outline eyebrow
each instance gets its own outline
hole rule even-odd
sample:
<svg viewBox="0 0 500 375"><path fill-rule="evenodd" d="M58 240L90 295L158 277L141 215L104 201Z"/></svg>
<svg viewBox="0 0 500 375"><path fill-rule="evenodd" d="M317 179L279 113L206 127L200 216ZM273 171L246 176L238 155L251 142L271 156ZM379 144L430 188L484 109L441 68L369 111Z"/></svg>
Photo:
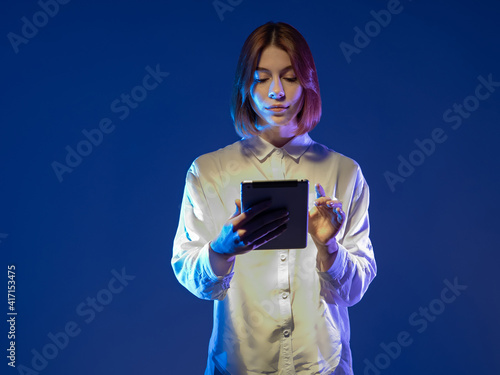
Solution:
<svg viewBox="0 0 500 375"><path fill-rule="evenodd" d="M287 72L285 71L293 70L293 67L290 65L286 67L281 70L280 73ZM256 71L262 71L269 72L271 71L267 69L262 67L258 67L257 66Z"/></svg>

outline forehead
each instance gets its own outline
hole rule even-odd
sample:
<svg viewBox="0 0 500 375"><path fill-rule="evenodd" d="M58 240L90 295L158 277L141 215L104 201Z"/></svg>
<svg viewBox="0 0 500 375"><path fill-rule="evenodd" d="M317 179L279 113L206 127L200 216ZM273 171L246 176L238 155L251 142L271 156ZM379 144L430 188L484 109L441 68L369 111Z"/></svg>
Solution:
<svg viewBox="0 0 500 375"><path fill-rule="evenodd" d="M280 72L284 70L291 70L292 66L290 58L287 52L275 46L268 46L263 50L259 60L257 66L256 70L261 71L273 71Z"/></svg>

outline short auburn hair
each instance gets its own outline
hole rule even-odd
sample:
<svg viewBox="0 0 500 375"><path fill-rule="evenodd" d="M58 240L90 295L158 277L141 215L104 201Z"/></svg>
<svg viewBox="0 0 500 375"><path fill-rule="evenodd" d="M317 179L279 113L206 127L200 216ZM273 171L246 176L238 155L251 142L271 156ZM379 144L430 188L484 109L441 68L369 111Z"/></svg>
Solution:
<svg viewBox="0 0 500 375"><path fill-rule="evenodd" d="M250 90L254 80L254 75L258 61L264 49L270 46L278 47L288 53L295 73L303 89L303 106L297 115L298 129L297 136L311 131L319 122L321 115L321 101L318 78L313 57L307 42L297 29L287 23L279 22L268 22L254 30L247 38L242 48L237 65L231 101L231 113L236 132L241 136L245 138L251 135L258 135L259 131L256 126L257 115L251 106Z"/></svg>

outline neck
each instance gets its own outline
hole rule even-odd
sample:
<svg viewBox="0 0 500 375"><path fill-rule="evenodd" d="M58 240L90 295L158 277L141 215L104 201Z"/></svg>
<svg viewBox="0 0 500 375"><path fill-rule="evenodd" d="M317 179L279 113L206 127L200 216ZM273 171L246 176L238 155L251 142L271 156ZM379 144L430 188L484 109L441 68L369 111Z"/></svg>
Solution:
<svg viewBox="0 0 500 375"><path fill-rule="evenodd" d="M269 127L265 128L260 132L259 136L277 148L281 148L296 136L295 132L296 132L297 128L295 126L293 129L286 127Z"/></svg>

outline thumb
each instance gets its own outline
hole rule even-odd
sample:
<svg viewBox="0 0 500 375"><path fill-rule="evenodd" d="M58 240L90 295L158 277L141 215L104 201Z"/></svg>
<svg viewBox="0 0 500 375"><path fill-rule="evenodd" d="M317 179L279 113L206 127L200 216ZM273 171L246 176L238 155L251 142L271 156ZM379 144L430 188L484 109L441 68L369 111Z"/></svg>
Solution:
<svg viewBox="0 0 500 375"><path fill-rule="evenodd" d="M320 183L317 183L315 186L316 195L316 199L320 198L325 196L325 192L324 189Z"/></svg>
<svg viewBox="0 0 500 375"><path fill-rule="evenodd" d="M236 199L235 202L236 209L234 215L233 213L232 217L235 217L239 215L240 213L241 215L241 201L240 199Z"/></svg>

